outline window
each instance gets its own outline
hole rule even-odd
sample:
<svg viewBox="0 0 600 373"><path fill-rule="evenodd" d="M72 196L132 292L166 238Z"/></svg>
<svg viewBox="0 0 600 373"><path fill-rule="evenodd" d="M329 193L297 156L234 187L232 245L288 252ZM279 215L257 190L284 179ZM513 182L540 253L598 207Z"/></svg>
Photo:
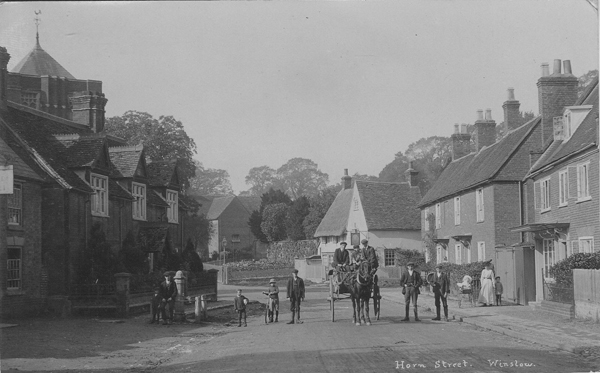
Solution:
<svg viewBox="0 0 600 373"><path fill-rule="evenodd" d="M104 176L93 174L90 176L91 186L95 193L92 196L91 204L92 214L106 216L108 216L108 178Z"/></svg>
<svg viewBox="0 0 600 373"><path fill-rule="evenodd" d="M21 248L13 248L9 247L7 254L7 289L20 289L21 287L22 259L21 254L22 256Z"/></svg>
<svg viewBox="0 0 600 373"><path fill-rule="evenodd" d="M439 202L435 207L436 228L437 229L441 228L442 223L441 222L441 205Z"/></svg>
<svg viewBox="0 0 600 373"><path fill-rule="evenodd" d="M428 231L431 229L429 219L429 208L425 208L424 211L424 225Z"/></svg>
<svg viewBox="0 0 600 373"><path fill-rule="evenodd" d="M145 185L136 183L132 183L132 196L135 198L132 204L133 216L135 219L139 219L146 220L146 189Z"/></svg>
<svg viewBox="0 0 600 373"><path fill-rule="evenodd" d="M483 192L483 188L476 190L476 208L477 222L483 222L484 220L484 205Z"/></svg>
<svg viewBox="0 0 600 373"><path fill-rule="evenodd" d="M592 253L594 252L594 248L593 237L583 237L579 238L579 252L582 253Z"/></svg>
<svg viewBox="0 0 600 373"><path fill-rule="evenodd" d="M15 183L13 186L13 194L8 194L8 225L22 225L22 185Z"/></svg>
<svg viewBox="0 0 600 373"><path fill-rule="evenodd" d="M231 237L231 242L234 242L239 243L240 241L240 239L239 234L233 234Z"/></svg>
<svg viewBox="0 0 600 373"><path fill-rule="evenodd" d="M566 140L568 140L572 135L572 126L571 113L569 112L567 113L566 113L563 120L565 141Z"/></svg>
<svg viewBox="0 0 600 373"><path fill-rule="evenodd" d="M582 164L577 166L577 197L578 201L582 201L591 199L589 189L589 184L588 180L589 168L590 163L589 162Z"/></svg>
<svg viewBox="0 0 600 373"><path fill-rule="evenodd" d="M550 178L546 178L548 179L541 180L540 183L540 195L541 201L540 199L541 206L540 204L541 210L542 212L550 210L551 206L550 205Z"/></svg>
<svg viewBox="0 0 600 373"><path fill-rule="evenodd" d="M562 206L566 206L568 203L568 175L567 170L564 170L559 172L559 207Z"/></svg>
<svg viewBox="0 0 600 373"><path fill-rule="evenodd" d="M427 248L425 248L425 261L426 263L430 262L431 258L430 257L429 249Z"/></svg>
<svg viewBox="0 0 600 373"><path fill-rule="evenodd" d="M21 104L29 107L37 109L38 107L38 97L37 93L31 92L22 92L21 95Z"/></svg>
<svg viewBox="0 0 600 373"><path fill-rule="evenodd" d="M447 248L446 246L442 245L437 245L437 263L447 262L448 261Z"/></svg>
<svg viewBox="0 0 600 373"><path fill-rule="evenodd" d="M167 212L167 214L168 222L173 223L177 223L178 221L178 193L175 191L167 190L166 192L167 202L169 205Z"/></svg>
<svg viewBox="0 0 600 373"><path fill-rule="evenodd" d="M462 246L461 244L456 244L455 247L455 263L458 264L462 264L461 250Z"/></svg>
<svg viewBox="0 0 600 373"><path fill-rule="evenodd" d="M359 209L359 205L358 200L357 198L354 198L354 211L357 211Z"/></svg>
<svg viewBox="0 0 600 373"><path fill-rule="evenodd" d="M387 266L394 266L395 264L395 250L393 249L385 249L384 252L384 265Z"/></svg>
<svg viewBox="0 0 600 373"><path fill-rule="evenodd" d="M455 197L454 200L454 221L455 225L460 225L460 197Z"/></svg>
<svg viewBox="0 0 600 373"><path fill-rule="evenodd" d="M567 241L559 241L558 244L559 249L558 256L558 260L562 260L568 258L572 253L569 246L569 242Z"/></svg>
<svg viewBox="0 0 600 373"><path fill-rule="evenodd" d="M483 242L478 242L478 261L483 261L486 259L485 252L485 242L481 241Z"/></svg>
<svg viewBox="0 0 600 373"><path fill-rule="evenodd" d="M554 240L550 239L543 239L543 246L544 268L544 278L551 278L549 272L550 267L555 264L555 253Z"/></svg>

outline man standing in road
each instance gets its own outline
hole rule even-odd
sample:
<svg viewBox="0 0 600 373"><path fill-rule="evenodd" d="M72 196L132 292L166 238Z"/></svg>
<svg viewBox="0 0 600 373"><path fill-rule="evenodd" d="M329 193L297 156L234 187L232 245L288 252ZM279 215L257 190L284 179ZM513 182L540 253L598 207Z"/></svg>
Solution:
<svg viewBox="0 0 600 373"><path fill-rule="evenodd" d="M439 321L441 320L440 299L444 309L445 321L449 321L448 316L448 310L447 297L450 292L450 282L448 278L447 274L442 272L442 265L438 264L436 267L436 272L433 276L433 282L431 283L435 298L436 316L433 320Z"/></svg>
<svg viewBox="0 0 600 373"><path fill-rule="evenodd" d="M286 324L294 324L295 322L296 312L297 314L297 319L296 323L301 324L300 317L300 303L304 300L305 294L305 290L304 283L302 278L298 277L298 270L294 269L292 273L292 277L288 280L287 287L287 299L289 299L291 303L290 305L290 309L292 313L292 320Z"/></svg>
<svg viewBox="0 0 600 373"><path fill-rule="evenodd" d="M163 325L172 324L173 318L175 299L178 293L176 285L173 279L173 272L164 272L165 281L161 283L160 287L161 301L160 307L163 321ZM169 315L167 318L166 308L169 308Z"/></svg>
<svg viewBox="0 0 600 373"><path fill-rule="evenodd" d="M414 270L414 262L410 262L406 264L407 271L403 273L401 277L400 284L402 288L402 294L404 294L405 300L405 318L400 321L409 321L409 312L411 299L413 300L414 312L415 317L415 321L421 321L418 317L417 302L418 294L420 293L419 289L422 284L422 280L418 271Z"/></svg>

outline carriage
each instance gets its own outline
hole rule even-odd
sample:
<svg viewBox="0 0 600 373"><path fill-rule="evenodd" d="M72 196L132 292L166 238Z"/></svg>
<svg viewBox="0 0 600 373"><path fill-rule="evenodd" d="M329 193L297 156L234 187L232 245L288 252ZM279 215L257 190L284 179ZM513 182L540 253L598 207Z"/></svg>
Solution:
<svg viewBox="0 0 600 373"><path fill-rule="evenodd" d="M365 324L370 325L369 311L368 306L368 300L373 298L374 315L379 321L380 313L380 303L381 297L377 291L374 291L374 285L377 281L373 281L374 276L370 272L370 268L366 262L362 262L365 264L348 266L348 271L341 271L334 269L330 269L328 273L329 277L329 293L328 300L330 304L331 317L331 321L335 323L335 302L344 299L351 298L354 312L353 315L353 322L360 326L360 317L359 313L362 308L363 314L363 320ZM366 322L363 311L366 306ZM357 308L357 302L359 307Z"/></svg>

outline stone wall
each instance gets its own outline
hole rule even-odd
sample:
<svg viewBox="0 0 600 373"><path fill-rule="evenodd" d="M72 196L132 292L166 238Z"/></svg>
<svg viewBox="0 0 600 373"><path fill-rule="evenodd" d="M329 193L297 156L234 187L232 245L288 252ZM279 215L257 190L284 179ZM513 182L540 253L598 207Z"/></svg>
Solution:
<svg viewBox="0 0 600 373"><path fill-rule="evenodd" d="M267 258L269 262L277 262L289 264L292 268L294 265L294 258L303 258L318 254L318 244L316 240L303 240L301 241L279 241L270 243L267 252Z"/></svg>

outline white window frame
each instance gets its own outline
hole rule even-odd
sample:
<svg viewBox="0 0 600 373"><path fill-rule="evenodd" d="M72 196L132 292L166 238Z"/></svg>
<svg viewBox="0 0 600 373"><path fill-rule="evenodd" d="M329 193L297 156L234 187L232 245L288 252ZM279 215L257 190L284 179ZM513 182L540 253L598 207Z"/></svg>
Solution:
<svg viewBox="0 0 600 373"><path fill-rule="evenodd" d="M436 225L436 229L440 229L442 225L441 220L442 222L441 211L441 203L437 203L435 206L435 211Z"/></svg>
<svg viewBox="0 0 600 373"><path fill-rule="evenodd" d="M134 197L134 201L132 203L132 208L133 218L137 220L146 220L146 185L138 183L132 182L132 196Z"/></svg>
<svg viewBox="0 0 600 373"><path fill-rule="evenodd" d="M594 251L594 238L591 236L587 236L585 237L579 237L578 241L579 251L581 253L593 253Z"/></svg>
<svg viewBox="0 0 600 373"><path fill-rule="evenodd" d="M462 264L462 244L455 244L455 263L459 265Z"/></svg>
<svg viewBox="0 0 600 373"><path fill-rule="evenodd" d="M466 263L470 263L472 262L471 249L471 244L468 244L470 245L465 247L466 251Z"/></svg>
<svg viewBox="0 0 600 373"><path fill-rule="evenodd" d="M551 209L551 202L550 177L540 180L540 212L544 212L552 210Z"/></svg>
<svg viewBox="0 0 600 373"><path fill-rule="evenodd" d="M8 225L21 226L23 223L23 185L20 183L13 183L13 193L8 195Z"/></svg>
<svg viewBox="0 0 600 373"><path fill-rule="evenodd" d="M424 209L424 226L425 226L427 231L429 231L431 227L430 226L428 217L429 215L429 209L428 207Z"/></svg>
<svg viewBox="0 0 600 373"><path fill-rule="evenodd" d="M483 188L478 188L475 193L476 199L476 210L477 222L483 222L485 218L484 205L484 199Z"/></svg>
<svg viewBox="0 0 600 373"><path fill-rule="evenodd" d="M232 234L231 237L231 242L233 243L237 243L241 242L240 237L240 235L238 234Z"/></svg>
<svg viewBox="0 0 600 373"><path fill-rule="evenodd" d="M108 216L108 177L101 175L92 173L90 176L90 187L96 192L92 195L91 202L91 209L92 215L101 216Z"/></svg>
<svg viewBox="0 0 600 373"><path fill-rule="evenodd" d="M440 244L439 243L436 247L436 263L439 263L448 262L448 259L447 246Z"/></svg>
<svg viewBox="0 0 600 373"><path fill-rule="evenodd" d="M566 169L559 172L559 207L563 207L568 205L568 186L569 188L568 179L568 170Z"/></svg>
<svg viewBox="0 0 600 373"><path fill-rule="evenodd" d="M478 261L485 261L486 258L485 253L485 241L480 241L477 243L478 253Z"/></svg>
<svg viewBox="0 0 600 373"><path fill-rule="evenodd" d="M166 199L169 206L167 210L167 218L169 223L178 223L178 193L177 191L166 189Z"/></svg>
<svg viewBox="0 0 600 373"><path fill-rule="evenodd" d="M425 248L425 259L426 263L429 263L430 262L430 258L429 249L427 248Z"/></svg>
<svg viewBox="0 0 600 373"><path fill-rule="evenodd" d="M19 252L18 258L7 259L6 265L7 273L7 279L6 286L7 290L18 290L22 288L22 277L23 251L21 247L8 247L7 255L12 250L18 250Z"/></svg>
<svg viewBox="0 0 600 373"><path fill-rule="evenodd" d="M589 177L590 161L583 163L577 165L577 202L581 202L591 200L591 197L589 187Z"/></svg>
<svg viewBox="0 0 600 373"><path fill-rule="evenodd" d="M455 197L454 200L454 221L455 225L460 225L461 223L461 218L460 214L461 210L460 203L460 197Z"/></svg>
<svg viewBox="0 0 600 373"><path fill-rule="evenodd" d="M544 274L545 279L554 279L550 276L549 269L552 266L556 263L556 248L553 239L544 239L542 245L543 264Z"/></svg>

